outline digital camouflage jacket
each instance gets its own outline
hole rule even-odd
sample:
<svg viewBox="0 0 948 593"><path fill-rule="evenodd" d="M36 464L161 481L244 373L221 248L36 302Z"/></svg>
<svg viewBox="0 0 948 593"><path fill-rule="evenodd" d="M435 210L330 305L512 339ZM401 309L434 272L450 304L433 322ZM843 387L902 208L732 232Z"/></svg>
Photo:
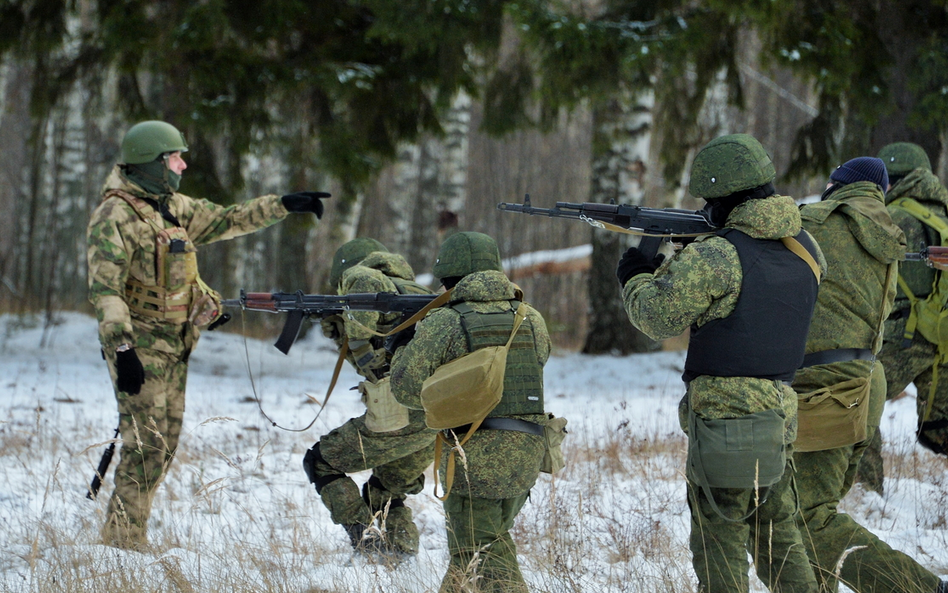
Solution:
<svg viewBox="0 0 948 593"><path fill-rule="evenodd" d="M907 251L916 252L930 245L938 245L940 241L938 232L924 224L912 216L891 204L896 199L906 197L913 199L923 206L931 210L934 215L948 221L948 191L935 175L925 169L920 168L914 170L897 183L884 197L893 221L905 232L906 246ZM916 296L923 297L931 293L935 275L935 270L923 264L915 262L900 265L900 274ZM896 297L895 310L907 309L911 304L900 289Z"/></svg>
<svg viewBox="0 0 948 593"><path fill-rule="evenodd" d="M825 201L804 206L801 211L803 226L820 244L828 263L828 269L821 282L817 303L807 340L806 353L845 348L868 348L877 353L881 347L880 322L888 316L893 304L897 283L897 275L892 273L886 286L887 268L902 258L905 250L905 237L902 231L892 220L884 205L884 196L878 186L870 182L856 182L842 187L829 195ZM852 378L868 376L873 364L866 359L810 367L800 370L794 381L794 387L802 393Z"/></svg>
<svg viewBox="0 0 948 593"><path fill-rule="evenodd" d="M494 499L510 498L528 492L537 478L544 448L543 439L527 433L503 430L481 430L476 433L464 447L467 467L459 461L453 492L474 497ZM410 343L397 351L392 361L391 385L397 401L410 408L422 409L420 395L423 382L440 366L469 352L459 313L446 306L431 311L417 326L416 334ZM512 310L509 300L514 298L514 285L500 271L484 271L466 275L454 288L451 300L467 302L478 312L498 312ZM544 320L536 310L524 303L527 314L526 319L533 327L537 359L542 366L550 356L551 343ZM518 415L521 420L544 423L545 414Z"/></svg>
<svg viewBox="0 0 948 593"><path fill-rule="evenodd" d="M130 311L125 299L126 282L132 280L147 284L154 284L157 272L156 250L156 230L145 222L127 202L118 197L108 197L93 212L87 231L89 298L95 309L99 325L100 342L105 349L112 349L124 343L179 355L192 349L200 331L189 323L179 324L140 315ZM191 244L197 246L233 238L259 230L282 220L288 214L277 195L268 195L226 207L177 193L164 197L148 193L125 177L117 164L110 174L102 190L103 197L109 190L119 189L138 197L164 201L171 213L186 230ZM159 212L150 208L145 210L161 228L172 228L173 224L163 219Z"/></svg>
<svg viewBox="0 0 948 593"><path fill-rule="evenodd" d="M664 262L654 274L640 274L631 279L622 290L625 307L631 321L637 328L656 340L678 336L693 324L700 326L712 320L727 317L734 309L740 294L743 273L736 248L723 237L708 235L690 244ZM699 376L688 385L691 405L698 415L708 419L733 418L771 409L783 409L787 421L786 443L796 439L796 395L790 387L778 381L747 377L727 377ZM791 197L773 196L765 199L750 200L733 209L725 226L739 230L753 238L776 240L797 235L802 227L798 208ZM821 252L817 261L824 272L826 263ZM683 429L688 425L679 411Z"/></svg>

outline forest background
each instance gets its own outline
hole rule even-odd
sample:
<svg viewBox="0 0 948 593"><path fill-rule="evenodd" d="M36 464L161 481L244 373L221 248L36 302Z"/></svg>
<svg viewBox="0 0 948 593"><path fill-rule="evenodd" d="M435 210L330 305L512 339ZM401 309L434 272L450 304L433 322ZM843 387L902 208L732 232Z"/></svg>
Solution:
<svg viewBox="0 0 948 593"><path fill-rule="evenodd" d="M590 353L646 351L658 347L631 329L622 310L612 270L631 239L574 222L501 213L495 204L531 195L534 205L551 207L557 201L597 201L698 209L704 205L687 194L688 172L694 152L717 135L742 132L756 135L776 161L778 192L799 198L819 192L834 166L898 140L922 144L943 179L946 166L943 148L948 121L948 2L931 0L652 0L148 0L0 0L0 312L42 312L50 324L60 310L92 312L86 300L85 229L109 169L118 161L121 136L134 121L163 118L182 130L190 145L181 192L226 205L265 193L323 189L334 193L322 222L299 216L253 236L205 247L201 257L201 276L229 298L240 289L326 292L331 253L353 236L372 236L406 257L420 275L429 271L443 236L458 229L484 232L497 238L503 257L592 244L591 255L508 270L546 318L557 346ZM259 315L252 332L273 334L279 320Z"/></svg>

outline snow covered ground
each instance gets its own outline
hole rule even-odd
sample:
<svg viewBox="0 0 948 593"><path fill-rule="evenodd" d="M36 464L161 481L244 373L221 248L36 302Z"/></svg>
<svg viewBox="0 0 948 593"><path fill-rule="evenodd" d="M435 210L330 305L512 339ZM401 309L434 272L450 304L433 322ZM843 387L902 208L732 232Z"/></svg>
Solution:
<svg viewBox="0 0 948 593"><path fill-rule="evenodd" d="M177 458L156 496L149 534L154 551L145 554L115 550L98 544L98 531L111 487L111 470L97 502L85 499L86 487L116 424L117 412L97 340L95 319L65 312L47 329L39 319L0 316L0 523L0 591L301 591L305 592L436 591L447 562L442 512L429 479L425 492L408 500L422 533L419 557L395 567L369 563L351 554L344 531L333 524L300 467L304 452L319 436L361 412L358 396L349 389L359 378L345 366L331 401L312 429L291 433L273 426L259 413L254 392L268 416L285 428L302 428L317 414L336 358L331 344L313 331L285 357L268 341L246 340L233 333L205 333L192 359L184 430ZM683 352L616 357L556 353L546 368L547 410L571 420L564 449L569 467L553 479L543 474L514 528L525 576L535 591L694 591L687 544L688 518L684 494L684 439L677 426L676 406L682 392L680 377ZM889 542L943 576L948 575L948 464L914 445L914 396L888 403L883 426L891 463L885 497L855 489L844 502L844 509Z"/></svg>

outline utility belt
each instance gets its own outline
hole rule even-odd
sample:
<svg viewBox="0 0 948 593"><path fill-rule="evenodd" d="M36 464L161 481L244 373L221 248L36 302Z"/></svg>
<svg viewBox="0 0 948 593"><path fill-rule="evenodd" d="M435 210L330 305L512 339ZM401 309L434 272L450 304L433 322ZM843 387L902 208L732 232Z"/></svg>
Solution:
<svg viewBox="0 0 948 593"><path fill-rule="evenodd" d="M874 361L875 357L870 349L850 348L838 349L820 351L811 353L804 356L803 363L800 368L804 368L819 365L858 360L865 360Z"/></svg>
<svg viewBox="0 0 948 593"><path fill-rule="evenodd" d="M538 436L544 436L544 427L539 424L512 418L500 417L490 417L483 420L477 430L503 430L521 432ZM446 429L442 431L445 437L453 441L452 433L459 435L467 434L472 425L469 424L451 429Z"/></svg>

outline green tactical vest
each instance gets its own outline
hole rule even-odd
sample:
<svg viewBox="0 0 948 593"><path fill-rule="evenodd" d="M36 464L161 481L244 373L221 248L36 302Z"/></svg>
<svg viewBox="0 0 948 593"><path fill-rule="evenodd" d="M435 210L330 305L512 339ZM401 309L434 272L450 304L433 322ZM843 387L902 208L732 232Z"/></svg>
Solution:
<svg viewBox="0 0 948 593"><path fill-rule="evenodd" d="M526 414L540 414L544 412L542 367L537 358L535 346L535 338L532 325L528 317L518 331L511 344L507 359L502 400L491 412L488 417L495 417ZM510 336L514 320L514 310L496 313L478 313L467 303L461 302L450 306L458 312L470 352L486 347L505 345ZM512 306L516 308L520 302L511 301Z"/></svg>
<svg viewBox="0 0 948 593"><path fill-rule="evenodd" d="M906 325L902 346L909 347L917 330L928 341L938 347L938 353L934 365L929 398L921 421L927 421L930 414L939 377L938 369L940 365L948 362L948 274L937 270L933 283L931 293L926 296L915 296L900 273L899 278L899 286L911 303L911 309ZM941 246L948 246L948 223L911 198L904 197L895 200L888 206L898 208L938 232Z"/></svg>

